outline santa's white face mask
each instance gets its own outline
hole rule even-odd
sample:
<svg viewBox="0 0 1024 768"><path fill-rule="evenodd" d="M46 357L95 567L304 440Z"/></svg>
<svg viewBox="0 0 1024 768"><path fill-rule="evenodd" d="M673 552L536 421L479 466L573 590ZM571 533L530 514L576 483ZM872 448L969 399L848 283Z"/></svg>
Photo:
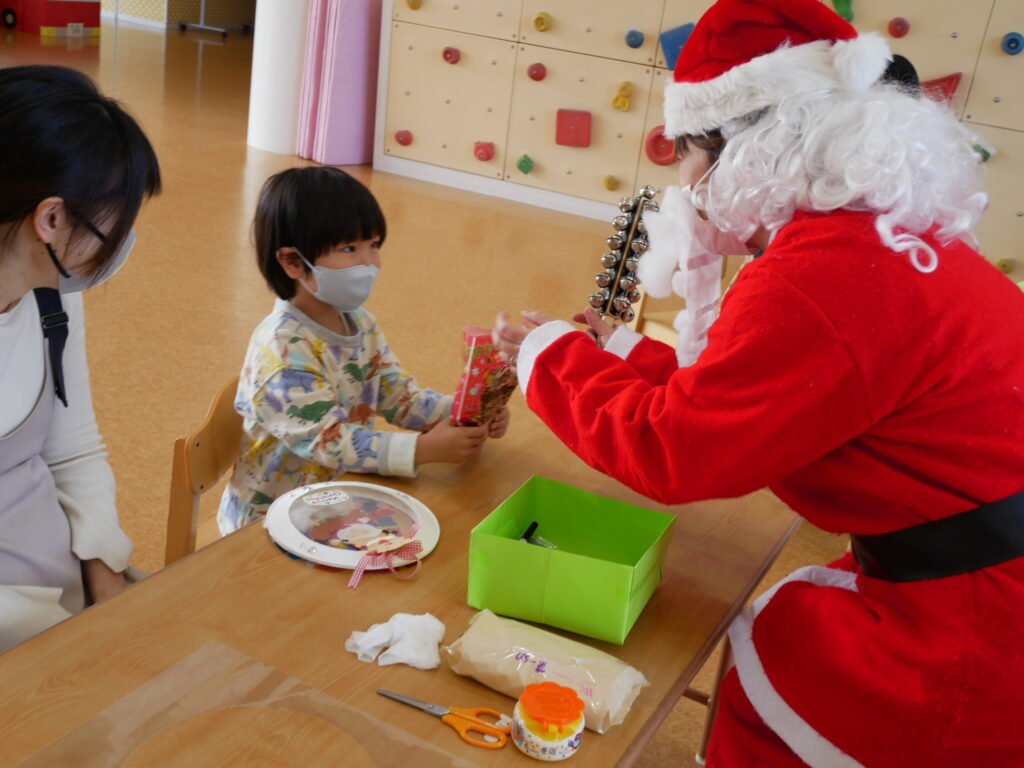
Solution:
<svg viewBox="0 0 1024 768"><path fill-rule="evenodd" d="M717 317L720 298L723 256L752 253L752 249L735 234L720 230L710 221L701 217L693 199L693 187L688 186L667 188L659 212L645 213L644 218L648 234L649 249L640 260L638 267L638 279L648 293L657 298L665 298L673 292L686 300L686 308L679 313L674 324L679 334L677 354L681 366L693 364L707 343L707 332ZM697 187L714 171L717 161L697 183Z"/></svg>

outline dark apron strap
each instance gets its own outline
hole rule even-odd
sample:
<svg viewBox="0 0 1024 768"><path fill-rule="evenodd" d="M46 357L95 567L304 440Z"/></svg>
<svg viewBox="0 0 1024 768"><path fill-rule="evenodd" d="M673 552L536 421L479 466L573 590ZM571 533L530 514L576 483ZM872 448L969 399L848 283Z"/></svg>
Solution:
<svg viewBox="0 0 1024 768"><path fill-rule="evenodd" d="M68 315L64 311L59 291L51 288L38 288L33 291L37 302L43 333L48 345L50 367L56 394L66 408L68 404L65 388L62 363L63 353L68 336Z"/></svg>
<svg viewBox="0 0 1024 768"><path fill-rule="evenodd" d="M860 536L851 535L852 549L863 572L871 577L894 582L906 582L940 578L965 574L1024 556L1024 491L1014 495L953 516L885 534Z"/></svg>

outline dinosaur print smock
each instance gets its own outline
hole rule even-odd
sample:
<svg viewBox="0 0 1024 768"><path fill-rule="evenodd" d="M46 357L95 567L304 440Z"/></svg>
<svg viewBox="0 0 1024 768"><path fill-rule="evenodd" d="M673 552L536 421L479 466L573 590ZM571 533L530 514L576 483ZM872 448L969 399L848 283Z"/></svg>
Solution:
<svg viewBox="0 0 1024 768"><path fill-rule="evenodd" d="M345 316L355 335L343 337L316 323L286 301L278 300L272 313L259 324L251 337L234 406L244 420L241 453L221 502L217 522L225 535L264 514L274 498L301 485L335 479L347 471L413 477L417 433L451 413L451 398L423 388L404 371L390 349L374 315L362 309ZM383 432L373 429L378 414L391 424L413 432Z"/></svg>

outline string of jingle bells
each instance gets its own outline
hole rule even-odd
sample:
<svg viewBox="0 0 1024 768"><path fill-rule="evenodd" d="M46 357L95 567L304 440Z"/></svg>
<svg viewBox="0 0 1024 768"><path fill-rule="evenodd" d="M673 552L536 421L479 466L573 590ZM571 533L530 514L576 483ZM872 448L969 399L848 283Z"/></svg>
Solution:
<svg viewBox="0 0 1024 768"><path fill-rule="evenodd" d="M646 184L639 191L636 197L620 199L618 206L619 214L611 222L616 231L605 240L609 250L600 257L603 270L594 276L599 290L589 295L589 304L601 313L626 323L631 322L636 316L632 305L640 300L639 281L636 274L640 259L649 247L646 226L643 221L643 213L656 212L660 209L654 198L659 190Z"/></svg>

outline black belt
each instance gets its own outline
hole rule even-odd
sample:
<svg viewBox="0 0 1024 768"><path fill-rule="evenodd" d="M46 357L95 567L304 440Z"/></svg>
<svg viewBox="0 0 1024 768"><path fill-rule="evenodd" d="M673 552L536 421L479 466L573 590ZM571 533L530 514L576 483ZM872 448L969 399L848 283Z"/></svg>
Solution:
<svg viewBox="0 0 1024 768"><path fill-rule="evenodd" d="M851 535L852 548L863 573L874 578L895 582L907 582L948 577L972 572L1024 556L1024 491L1012 496L942 519L885 534L873 535Z"/></svg>

